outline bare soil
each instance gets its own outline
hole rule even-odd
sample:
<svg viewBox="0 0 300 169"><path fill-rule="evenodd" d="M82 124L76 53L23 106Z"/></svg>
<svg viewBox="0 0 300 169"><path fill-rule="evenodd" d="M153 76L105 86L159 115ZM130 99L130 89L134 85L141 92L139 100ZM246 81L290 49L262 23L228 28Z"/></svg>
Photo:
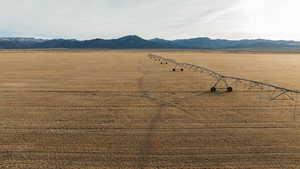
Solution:
<svg viewBox="0 0 300 169"><path fill-rule="evenodd" d="M300 168L300 114L298 101L284 100L271 101L272 91L249 86L249 84L232 84L235 92L227 93L221 90L214 94L208 91L216 81L206 74L187 70L172 72L173 65L163 65L146 57L150 53L156 54L182 62L193 63L213 69L220 73L262 81L293 89L300 89L300 53L263 53L190 51L79 51L49 50L51 51L0 51L0 168L7 169L124 169L196 169L200 168L217 169L267 169Z"/></svg>

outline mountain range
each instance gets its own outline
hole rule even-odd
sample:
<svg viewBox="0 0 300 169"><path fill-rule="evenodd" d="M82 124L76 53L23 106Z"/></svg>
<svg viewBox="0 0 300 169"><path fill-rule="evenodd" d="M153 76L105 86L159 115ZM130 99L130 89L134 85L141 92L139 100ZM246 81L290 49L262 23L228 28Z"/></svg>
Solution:
<svg viewBox="0 0 300 169"><path fill-rule="evenodd" d="M261 39L245 40L236 40L214 39L204 37L188 39L169 40L161 39L157 38L148 40L142 38L134 35L130 35L116 39L97 39L87 40L65 39L57 39L49 40L45 39L27 38L0 38L0 49L41 49L56 48L79 49L87 49L91 48L96 49L300 49L300 41L286 41L280 40L278 41Z"/></svg>

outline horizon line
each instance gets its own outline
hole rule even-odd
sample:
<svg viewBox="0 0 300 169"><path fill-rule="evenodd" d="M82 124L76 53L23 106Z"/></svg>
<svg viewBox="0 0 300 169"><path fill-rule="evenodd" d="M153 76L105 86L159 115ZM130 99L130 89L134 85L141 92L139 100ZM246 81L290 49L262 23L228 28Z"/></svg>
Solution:
<svg viewBox="0 0 300 169"><path fill-rule="evenodd" d="M293 40L291 39L287 40L279 39L275 39L269 38L271 39L265 38L245 38L235 39L219 38L215 38L207 36L199 36L195 37L185 38L171 39L173 40L163 38L161 37L156 37L148 39L141 37L143 36L135 35L125 35L115 38L103 38L97 37L90 39L86 39L68 38L46 38L42 37L26 36L0 36L0 39L9 38L31 39L42 40L67 40L86 41L99 39L106 40L113 40L120 39L126 37L135 36L140 38L146 40L160 39L168 41L182 40L186 40L202 38L207 38L211 40L224 40L233 41L252 40L260 40L279 41L287 41L300 42L300 40Z"/></svg>

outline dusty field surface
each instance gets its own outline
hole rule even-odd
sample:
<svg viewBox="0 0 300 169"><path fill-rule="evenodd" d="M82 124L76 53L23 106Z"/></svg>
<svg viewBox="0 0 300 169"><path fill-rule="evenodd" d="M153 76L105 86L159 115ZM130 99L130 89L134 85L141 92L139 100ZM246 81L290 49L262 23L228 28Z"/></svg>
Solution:
<svg viewBox="0 0 300 169"><path fill-rule="evenodd" d="M255 88L247 88L247 85L237 84L232 93L220 92L213 94L208 91L215 80L205 74L190 71L172 72L173 65L162 65L145 57L149 53L157 54L180 61L192 63L208 67L225 74L263 81L295 89L300 89L300 54L202 52L192 51L0 51L0 168L7 169L161 169L196 169L200 168L221 169L267 169L300 168L300 114L298 102L287 100L270 101L271 92Z"/></svg>

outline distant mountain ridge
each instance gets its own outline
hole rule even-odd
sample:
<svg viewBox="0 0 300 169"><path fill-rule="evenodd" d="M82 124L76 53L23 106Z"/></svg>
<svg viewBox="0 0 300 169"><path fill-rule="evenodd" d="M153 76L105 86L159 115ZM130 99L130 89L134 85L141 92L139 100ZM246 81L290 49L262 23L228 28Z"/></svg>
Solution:
<svg viewBox="0 0 300 169"><path fill-rule="evenodd" d="M277 41L261 39L245 40L235 40L215 39L211 39L207 37L194 38L190 39L167 40L158 38L147 40L135 35L131 35L123 37L116 39L102 39L82 40L82 41L74 39L55 39L51 40L30 38L0 38L0 49L38 49L57 48L80 49L90 49L88 48L97 49L272 49L277 48L275 49L287 48L300 49L300 42L296 41L282 41L284 40Z"/></svg>

